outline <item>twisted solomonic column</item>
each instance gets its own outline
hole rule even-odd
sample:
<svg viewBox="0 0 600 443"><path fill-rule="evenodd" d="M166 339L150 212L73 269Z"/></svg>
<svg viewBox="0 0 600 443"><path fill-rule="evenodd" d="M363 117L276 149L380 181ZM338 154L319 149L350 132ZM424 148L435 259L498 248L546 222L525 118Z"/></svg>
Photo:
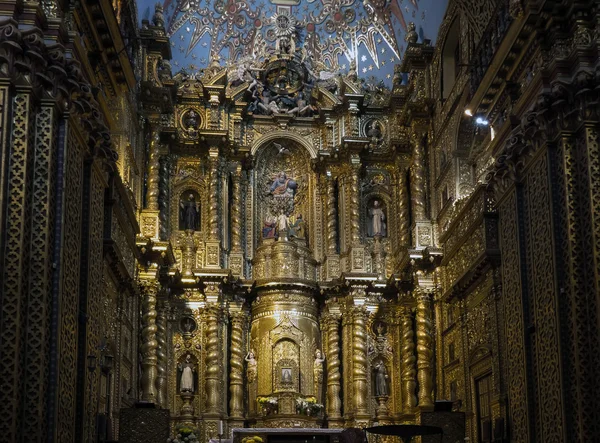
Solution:
<svg viewBox="0 0 600 443"><path fill-rule="evenodd" d="M433 380L432 376L433 372L433 354L432 323L431 300L431 295L423 290L417 290L417 311L416 315L417 331L417 374L419 385L419 391L418 396L419 402L419 406L427 408L433 406Z"/></svg>
<svg viewBox="0 0 600 443"><path fill-rule="evenodd" d="M327 248L328 254L332 255L336 254L337 246L337 209L335 191L335 179L329 178L327 182L327 220L326 218L327 226Z"/></svg>
<svg viewBox="0 0 600 443"><path fill-rule="evenodd" d="M154 210L159 210L159 185L160 179L159 175L160 169L160 145L159 130L155 128L152 132L149 149L148 174L148 185L146 195L147 209Z"/></svg>
<svg viewBox="0 0 600 443"><path fill-rule="evenodd" d="M211 152L211 156L209 158L210 167L209 172L210 181L209 186L209 234L210 240L217 241L219 240L219 232L218 227L219 223L218 204L219 182L219 158Z"/></svg>
<svg viewBox="0 0 600 443"><path fill-rule="evenodd" d="M244 420L243 387L243 363L244 359L243 346L243 333L246 322L246 314L242 312L238 312L231 316L231 334L230 357L230 386L229 384L230 398L229 404L230 412L230 418L233 420Z"/></svg>
<svg viewBox="0 0 600 443"><path fill-rule="evenodd" d="M413 137L413 156L411 170L411 193L413 204L413 211L414 219L418 221L426 219L425 183L424 150L422 140L418 137Z"/></svg>
<svg viewBox="0 0 600 443"><path fill-rule="evenodd" d="M156 399L158 404L163 408L167 408L167 356L166 339L167 317L166 312L167 306L165 302L159 303L156 320L156 326L157 330L156 335L157 348L156 352L157 360L157 368L156 391L157 395Z"/></svg>
<svg viewBox="0 0 600 443"><path fill-rule="evenodd" d="M141 387L142 391L141 400L154 403L156 400L156 390L155 390L157 375L157 350L158 344L156 338L157 327L156 322L157 314L156 307L158 287L158 282L154 281L141 281L142 297L142 330L141 334L142 338L141 350L142 358L142 364Z"/></svg>
<svg viewBox="0 0 600 443"><path fill-rule="evenodd" d="M351 238L352 247L360 244L360 223L359 200L359 179L360 165L353 165L351 169L350 180L350 216Z"/></svg>
<svg viewBox="0 0 600 443"><path fill-rule="evenodd" d="M206 415L219 416L220 414L219 400L220 396L219 390L220 380L219 349L219 338L218 334L220 311L218 307L210 306L204 310L204 318L206 326L206 348L207 352L206 359L206 375L205 380L206 392Z"/></svg>
<svg viewBox="0 0 600 443"><path fill-rule="evenodd" d="M241 167L239 167L233 172L232 179L232 194L231 217L231 248L233 252L242 252L242 241L241 232L242 228L241 219Z"/></svg>
<svg viewBox="0 0 600 443"><path fill-rule="evenodd" d="M335 425L335 420L342 420L341 409L341 403L340 394L341 390L340 353L340 342L339 329L340 315L329 314L323 317L327 335L327 347L326 352L327 358L326 362L327 366L327 415L330 422L330 426ZM339 423L340 427L343 424Z"/></svg>
<svg viewBox="0 0 600 443"><path fill-rule="evenodd" d="M412 413L417 405L417 398L415 394L417 383L416 359L413 325L413 317L410 307L404 307L402 311L401 318L402 350L401 348L402 370L401 378L402 382L403 413Z"/></svg>
<svg viewBox="0 0 600 443"><path fill-rule="evenodd" d="M352 366L353 370L354 402L353 403L355 416L359 419L368 417L368 384L367 361L367 345L366 341L367 335L366 328L367 310L363 307L355 307L352 313L353 319L352 342Z"/></svg>
<svg viewBox="0 0 600 443"><path fill-rule="evenodd" d="M410 246L410 205L408 192L409 188L406 171L403 169L400 173L399 185L398 189L399 193L398 206L398 227L399 233L398 242L399 246L405 248Z"/></svg>

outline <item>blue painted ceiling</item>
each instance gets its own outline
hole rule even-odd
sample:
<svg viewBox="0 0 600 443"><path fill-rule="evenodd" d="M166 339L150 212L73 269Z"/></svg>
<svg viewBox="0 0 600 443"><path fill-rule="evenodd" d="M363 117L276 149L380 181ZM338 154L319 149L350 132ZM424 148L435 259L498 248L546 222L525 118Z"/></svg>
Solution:
<svg viewBox="0 0 600 443"><path fill-rule="evenodd" d="M406 44L404 40L409 22L414 22L420 39L429 39L434 42L447 5L447 0L228 0L160 0L164 8L165 26L171 41L173 72L184 68L192 73L207 66L216 56L222 66L265 58L274 49L276 37L281 36L281 30L278 26L277 18L284 15L291 20L296 36L296 48L317 67L332 72L345 72L354 67L360 77L380 79L390 86L394 67L401 58ZM153 19L155 0L137 0L139 16L144 19Z"/></svg>

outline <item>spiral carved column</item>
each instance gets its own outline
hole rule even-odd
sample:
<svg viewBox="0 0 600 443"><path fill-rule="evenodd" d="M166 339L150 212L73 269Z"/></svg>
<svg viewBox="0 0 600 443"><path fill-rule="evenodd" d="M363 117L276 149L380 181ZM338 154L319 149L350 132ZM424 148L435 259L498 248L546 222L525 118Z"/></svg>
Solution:
<svg viewBox="0 0 600 443"><path fill-rule="evenodd" d="M233 252L241 252L242 248L241 231L242 231L241 218L241 167L240 167L233 173L232 180L232 193L231 218L231 247Z"/></svg>
<svg viewBox="0 0 600 443"><path fill-rule="evenodd" d="M358 424L362 423L362 420L369 418L368 408L367 355L366 330L366 323L367 311L362 307L357 307L352 311L353 319L352 348L353 353L352 360L353 375L354 395L354 407L355 419L359 420Z"/></svg>
<svg viewBox="0 0 600 443"><path fill-rule="evenodd" d="M155 387L157 375L157 350L158 344L156 340L156 334L157 330L156 321L157 314L156 307L158 287L158 283L154 281L150 281L141 283L143 296L142 305L142 342L141 346L142 362L142 369L141 382L142 394L141 396L143 401L156 402L156 391Z"/></svg>
<svg viewBox="0 0 600 443"><path fill-rule="evenodd" d="M337 246L337 225L336 221L337 217L337 208L335 194L335 181L330 178L327 182L327 246L328 254L336 254Z"/></svg>
<svg viewBox="0 0 600 443"><path fill-rule="evenodd" d="M422 140L418 137L413 137L413 160L411 168L411 193L413 205L413 213L415 220L426 220L425 185L424 151Z"/></svg>
<svg viewBox="0 0 600 443"><path fill-rule="evenodd" d="M215 417L220 415L219 406L219 386L220 382L219 347L218 327L220 311L218 307L210 306L205 309L204 315L204 319L206 326L206 347L207 351L206 362L206 415Z"/></svg>
<svg viewBox="0 0 600 443"><path fill-rule="evenodd" d="M219 240L218 222L218 199L219 185L218 178L219 173L218 168L219 163L218 156L212 152L209 160L210 166L209 177L210 175L209 198L209 234L210 240L217 241Z"/></svg>
<svg viewBox="0 0 600 443"><path fill-rule="evenodd" d="M157 358L157 368L156 391L157 395L156 399L158 404L162 407L167 407L167 360L166 335L167 321L166 312L167 306L164 302L159 304L157 313L156 324L157 331L156 336L157 348L156 352Z"/></svg>
<svg viewBox="0 0 600 443"><path fill-rule="evenodd" d="M399 184L398 215L398 221L399 231L398 242L399 246L405 248L410 246L410 205L408 193L408 188L409 184L407 178L406 171L402 169L400 176Z"/></svg>
<svg viewBox="0 0 600 443"><path fill-rule="evenodd" d="M351 237L351 243L353 247L360 243L360 224L359 201L359 165L353 165L351 170L350 181L350 215Z"/></svg>
<svg viewBox="0 0 600 443"><path fill-rule="evenodd" d="M160 167L160 154L159 150L160 146L159 131L156 129L152 132L149 150L149 161L148 180L146 196L147 209L154 210L159 210L159 183L160 179L159 175Z"/></svg>
<svg viewBox="0 0 600 443"><path fill-rule="evenodd" d="M244 420L243 387L243 362L244 358L243 349L243 332L246 322L246 314L241 312L232 315L231 320L230 372L230 384L229 388L230 394L230 399L229 404L231 420Z"/></svg>
<svg viewBox="0 0 600 443"><path fill-rule="evenodd" d="M413 316L410 308L404 306L401 317L402 350L401 348L402 369L403 409L403 413L412 413L417 405L417 398L415 394L417 383L417 377L415 347L413 325Z"/></svg>
<svg viewBox="0 0 600 443"><path fill-rule="evenodd" d="M433 359L432 318L431 305L431 295L421 290L417 292L417 311L416 315L417 331L417 362L419 389L418 398L420 407L428 408L433 406L433 381L432 377L433 371L432 365Z"/></svg>
<svg viewBox="0 0 600 443"><path fill-rule="evenodd" d="M327 414L330 426L342 425L341 404L340 394L341 388L340 357L339 315L330 314L324 317L324 322L327 333L327 402ZM339 425L334 422L340 420Z"/></svg>

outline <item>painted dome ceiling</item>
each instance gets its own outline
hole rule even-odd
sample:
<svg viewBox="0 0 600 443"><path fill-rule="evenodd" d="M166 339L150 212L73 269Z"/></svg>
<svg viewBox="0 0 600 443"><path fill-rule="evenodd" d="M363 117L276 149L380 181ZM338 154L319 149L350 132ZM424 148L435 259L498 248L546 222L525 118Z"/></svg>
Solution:
<svg viewBox="0 0 600 443"><path fill-rule="evenodd" d="M183 68L192 73L205 67L216 58L222 66L266 58L274 49L276 39L289 32L297 42L295 47L302 52L302 58L311 62L315 68L337 72L355 69L360 77L381 80L390 86L394 67L400 60L406 44L404 38L410 22L414 22L420 39L429 39L434 42L446 8L447 0L206 0L161 0L164 9L165 27L171 41L174 73ZM151 19L154 12L155 0L138 0L139 15L145 19Z"/></svg>

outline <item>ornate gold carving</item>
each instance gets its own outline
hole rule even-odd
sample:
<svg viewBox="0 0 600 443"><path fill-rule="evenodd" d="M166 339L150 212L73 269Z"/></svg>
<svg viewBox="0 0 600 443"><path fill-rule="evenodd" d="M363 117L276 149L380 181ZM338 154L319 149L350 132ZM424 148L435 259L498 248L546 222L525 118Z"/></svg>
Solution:
<svg viewBox="0 0 600 443"><path fill-rule="evenodd" d="M156 337L157 347L156 351L157 363L156 394L156 401L161 407L166 408L167 406L167 351L166 341L167 331L166 332L167 324L167 304L163 301L158 305L156 323Z"/></svg>
<svg viewBox="0 0 600 443"><path fill-rule="evenodd" d="M415 134L412 141L413 147L413 154L411 170L411 194L413 205L413 211L414 219L418 221L425 220L426 216L425 185L424 154L425 155L421 138L424 136Z"/></svg>
<svg viewBox="0 0 600 443"><path fill-rule="evenodd" d="M364 307L354 307L351 313L353 323L352 344L352 373L354 389L353 406L356 419L364 419L369 414L368 405L368 374L367 365L366 322L368 314Z"/></svg>

